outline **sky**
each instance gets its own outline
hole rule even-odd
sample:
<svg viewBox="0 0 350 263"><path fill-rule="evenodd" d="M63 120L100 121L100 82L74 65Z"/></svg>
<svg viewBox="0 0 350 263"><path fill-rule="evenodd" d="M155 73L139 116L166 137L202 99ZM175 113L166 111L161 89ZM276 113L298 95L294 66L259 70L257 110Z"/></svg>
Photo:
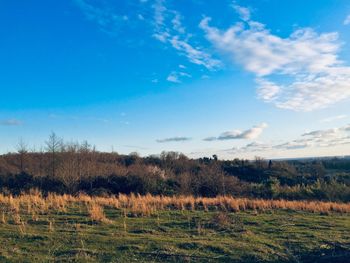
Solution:
<svg viewBox="0 0 350 263"><path fill-rule="evenodd" d="M124 154L136 152L143 156L169 151L181 152L192 158L216 155L224 159L261 157L266 158L286 158L343 155L350 155L350 0L320 0L316 1L294 0L117 0L40 0L24 1L0 1L0 153L15 151L19 140L25 141L30 149L40 149L52 131L68 142L87 140L101 151L114 151Z"/></svg>

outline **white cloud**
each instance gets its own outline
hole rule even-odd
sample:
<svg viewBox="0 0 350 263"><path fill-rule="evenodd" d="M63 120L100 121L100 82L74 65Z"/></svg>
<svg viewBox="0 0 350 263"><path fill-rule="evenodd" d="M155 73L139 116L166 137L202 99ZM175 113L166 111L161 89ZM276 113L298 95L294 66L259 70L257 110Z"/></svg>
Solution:
<svg viewBox="0 0 350 263"><path fill-rule="evenodd" d="M167 78L168 81L171 82L177 83L181 83L181 82L180 78L182 77L186 77L188 78L193 77L191 75L185 72L182 72L172 71Z"/></svg>
<svg viewBox="0 0 350 263"><path fill-rule="evenodd" d="M257 125L247 130L243 131L238 130L228 131L221 134L220 136L216 137L209 137L204 139L204 141L224 140L243 139L253 140L258 138L261 135L265 128L269 127L268 126L265 122L261 124Z"/></svg>
<svg viewBox="0 0 350 263"><path fill-rule="evenodd" d="M345 25L349 25L350 23L350 15L348 15L345 19L343 23Z"/></svg>
<svg viewBox="0 0 350 263"><path fill-rule="evenodd" d="M250 19L251 13L249 9L245 7L240 6L236 4L234 4L233 7L240 16L243 21L249 21Z"/></svg>
<svg viewBox="0 0 350 263"><path fill-rule="evenodd" d="M184 77L188 77L190 78L193 77L189 74L185 72L179 72L179 75Z"/></svg>
<svg viewBox="0 0 350 263"><path fill-rule="evenodd" d="M205 32L208 40L219 50L229 55L234 62L240 64L247 70L255 74L258 86L258 96L265 101L273 103L279 108L290 109L298 111L309 111L325 107L343 100L350 98L350 67L344 65L343 61L339 60L338 53L341 45L338 39L338 33L325 33L319 34L310 28L302 28L295 31L288 37L284 38L277 36L267 29L265 25L250 19L250 11L235 5L236 10L242 18L243 22L238 22L224 30L208 25L211 19L207 17L201 21L200 26ZM280 76L284 76L284 81L279 80Z"/></svg>
<svg viewBox="0 0 350 263"><path fill-rule="evenodd" d="M174 12L174 17L171 22L172 22L173 26L173 29L179 33L182 34L184 34L186 31L185 27L183 26L181 21L183 18L178 12Z"/></svg>
<svg viewBox="0 0 350 263"><path fill-rule="evenodd" d="M181 82L177 73L176 72L172 72L167 78L167 81L175 83L181 83Z"/></svg>
<svg viewBox="0 0 350 263"><path fill-rule="evenodd" d="M188 43L188 41L179 39L181 37L177 35L170 37L169 42L171 43L172 47L179 51L179 52L187 57L189 61L195 64L203 66L210 70L214 69L220 66L220 61L212 58L210 54L205 52L199 47L195 47Z"/></svg>
<svg viewBox="0 0 350 263"><path fill-rule="evenodd" d="M269 102L275 100L278 96L279 92L280 94L281 89L279 86L272 82L265 79L260 78L255 81L259 84L258 91L259 97L263 99L264 101L268 101Z"/></svg>
<svg viewBox="0 0 350 263"><path fill-rule="evenodd" d="M335 53L339 50L339 45L336 41L338 37L338 33L327 33L319 35L310 28L298 29L287 38L282 38L271 33L263 24L253 21L249 21L243 24L239 22L232 26L227 31L221 31L214 27L209 26L210 18L204 18L200 24L207 34L207 38L215 44L215 46L231 55L233 59L243 65L245 69L254 73L261 77L275 73L286 74L296 74L303 70L310 72L317 73L328 68L328 67L340 64Z"/></svg>
<svg viewBox="0 0 350 263"><path fill-rule="evenodd" d="M165 1L163 0L157 0L153 6L155 13L154 15L155 25L157 27L157 31L161 31L161 29L164 25L165 17L164 19L164 14L167 10L164 4Z"/></svg>

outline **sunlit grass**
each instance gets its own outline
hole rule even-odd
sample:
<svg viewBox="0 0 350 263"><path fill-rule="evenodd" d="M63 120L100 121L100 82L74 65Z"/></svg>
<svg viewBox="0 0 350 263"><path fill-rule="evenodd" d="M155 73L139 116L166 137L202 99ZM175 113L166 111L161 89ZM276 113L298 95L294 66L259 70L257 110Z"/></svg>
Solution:
<svg viewBox="0 0 350 263"><path fill-rule="evenodd" d="M85 262L182 262L186 261L197 262L295 262L295 258L315 258L336 255L342 259L350 250L350 237L349 233L350 223L349 204L324 202L249 199L220 196L213 198L204 198L189 196L176 196L172 197L158 196L123 195L106 197L93 197L83 194L76 196L50 194L44 197L38 190L18 196L0 195L0 261L11 262L45 262L55 260Z"/></svg>

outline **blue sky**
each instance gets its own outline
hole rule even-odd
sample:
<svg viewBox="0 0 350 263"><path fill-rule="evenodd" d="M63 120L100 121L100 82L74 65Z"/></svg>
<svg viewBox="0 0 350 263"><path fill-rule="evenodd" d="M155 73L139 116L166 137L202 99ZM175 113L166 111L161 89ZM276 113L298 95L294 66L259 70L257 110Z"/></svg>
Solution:
<svg viewBox="0 0 350 263"><path fill-rule="evenodd" d="M350 155L350 2L346 0L293 1L287 0L242 1L210 0L141 0L99 1L98 0L34 1L0 1L0 152L13 151L20 137L32 148L41 146L52 130L67 141L87 140L103 151L114 150L121 153L138 152L142 155L155 154L165 151L176 150L193 157L217 155L229 159L237 157L251 158L258 156L269 158L338 155Z"/></svg>

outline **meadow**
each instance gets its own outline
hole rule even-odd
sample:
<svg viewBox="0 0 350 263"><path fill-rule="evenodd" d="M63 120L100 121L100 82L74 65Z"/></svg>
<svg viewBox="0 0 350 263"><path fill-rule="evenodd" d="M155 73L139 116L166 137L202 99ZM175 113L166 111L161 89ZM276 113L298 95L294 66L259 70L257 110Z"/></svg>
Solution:
<svg viewBox="0 0 350 263"><path fill-rule="evenodd" d="M209 198L185 196L122 195L101 197L93 197L83 194L73 196L67 195L49 194L45 197L37 190L30 193L17 196L7 195L0 195L0 262L7 262L347 262L350 255L350 204L333 202L270 200L239 198L224 196Z"/></svg>

